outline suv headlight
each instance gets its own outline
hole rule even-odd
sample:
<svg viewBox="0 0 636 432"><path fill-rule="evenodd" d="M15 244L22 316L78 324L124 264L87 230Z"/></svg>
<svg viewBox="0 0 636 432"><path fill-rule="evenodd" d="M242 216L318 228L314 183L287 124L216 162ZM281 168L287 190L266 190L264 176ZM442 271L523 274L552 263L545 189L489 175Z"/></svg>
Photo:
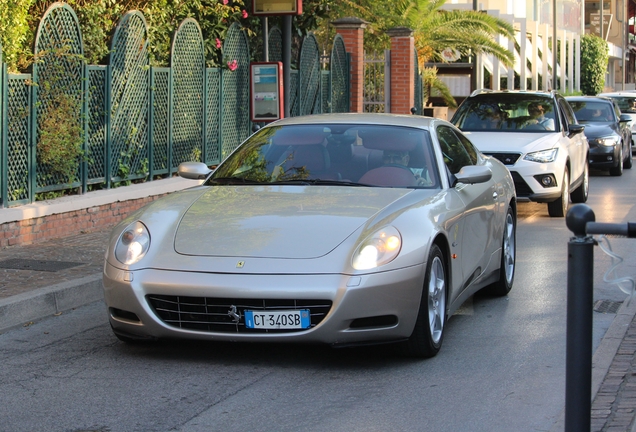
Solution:
<svg viewBox="0 0 636 432"><path fill-rule="evenodd" d="M367 237L358 247L353 256L352 265L356 270L365 270L374 268L392 261L400 252L402 240L399 232L394 226L387 226Z"/></svg>
<svg viewBox="0 0 636 432"><path fill-rule="evenodd" d="M524 157L524 160L541 163L547 163L554 162L556 159L558 151L558 148L551 149L529 153Z"/></svg>
<svg viewBox="0 0 636 432"><path fill-rule="evenodd" d="M120 236L115 247L115 256L118 261L126 265L131 265L141 260L149 248L150 242L150 235L145 225L141 221L136 221L129 225Z"/></svg>
<svg viewBox="0 0 636 432"><path fill-rule="evenodd" d="M617 146L619 144L620 138L616 136L605 136L607 137L596 138L598 139L591 140L594 144L606 146L611 147Z"/></svg>

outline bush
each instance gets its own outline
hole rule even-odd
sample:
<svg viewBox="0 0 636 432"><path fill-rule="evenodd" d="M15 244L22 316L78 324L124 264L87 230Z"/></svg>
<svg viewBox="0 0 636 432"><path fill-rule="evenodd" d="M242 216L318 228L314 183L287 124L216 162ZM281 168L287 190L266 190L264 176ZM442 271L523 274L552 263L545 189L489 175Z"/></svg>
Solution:
<svg viewBox="0 0 636 432"><path fill-rule="evenodd" d="M607 43L601 38L597 36L586 34L581 37L581 90L584 95L595 95L602 92L605 84L605 75L607 70L609 57Z"/></svg>

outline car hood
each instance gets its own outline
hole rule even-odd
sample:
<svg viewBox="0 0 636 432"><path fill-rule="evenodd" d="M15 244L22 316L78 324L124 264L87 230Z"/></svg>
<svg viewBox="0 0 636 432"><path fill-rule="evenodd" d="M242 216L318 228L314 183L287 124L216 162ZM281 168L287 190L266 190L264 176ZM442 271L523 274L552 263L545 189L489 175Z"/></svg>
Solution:
<svg viewBox="0 0 636 432"><path fill-rule="evenodd" d="M298 186L229 186L225 187L211 187L196 199L182 217L176 230L174 246L176 252L183 255L237 257L259 257L293 259L303 259L319 257L329 253L383 208L414 190L405 189Z"/></svg>
<svg viewBox="0 0 636 432"><path fill-rule="evenodd" d="M536 132L465 132L465 134L478 149L484 153L497 152L511 152L528 153L553 148L559 140L561 133L555 132L538 133Z"/></svg>
<svg viewBox="0 0 636 432"><path fill-rule="evenodd" d="M588 139L592 139L614 135L620 135L615 126L611 124L603 123L604 124L592 123L585 123L585 128L584 133Z"/></svg>

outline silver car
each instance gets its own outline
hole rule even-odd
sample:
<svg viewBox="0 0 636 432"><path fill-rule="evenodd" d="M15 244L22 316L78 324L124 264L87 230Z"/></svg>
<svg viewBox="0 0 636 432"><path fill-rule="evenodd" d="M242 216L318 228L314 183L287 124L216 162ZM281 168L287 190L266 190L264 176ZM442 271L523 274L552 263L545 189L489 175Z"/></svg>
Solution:
<svg viewBox="0 0 636 432"><path fill-rule="evenodd" d="M516 197L512 177L502 162L481 154L457 128L442 120L417 116L373 114L336 114L283 119L263 127L245 141L213 171L200 162L183 163L178 170L182 177L206 181L189 189L160 198L120 223L112 232L105 261L103 280L105 300L112 329L121 340L128 342L166 338L203 339L217 341L326 343L334 346L394 342L410 356L433 357L441 347L447 318L467 299L481 288L501 297L512 288L515 270Z"/></svg>

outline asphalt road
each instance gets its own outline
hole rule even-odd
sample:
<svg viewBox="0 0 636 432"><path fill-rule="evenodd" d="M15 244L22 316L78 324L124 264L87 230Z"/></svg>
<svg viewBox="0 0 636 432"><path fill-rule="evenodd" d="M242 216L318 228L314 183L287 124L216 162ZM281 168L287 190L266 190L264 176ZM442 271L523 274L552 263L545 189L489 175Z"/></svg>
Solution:
<svg viewBox="0 0 636 432"><path fill-rule="evenodd" d="M517 239L517 270L514 288L507 298L476 297L468 301L449 321L441 353L431 360L402 359L389 345L346 349L292 345L251 345L191 342L131 346L120 342L110 332L103 303L99 302L0 335L0 431L240 431L550 431L564 408L567 243L572 235L562 219L549 218L544 205L521 203ZM591 179L590 204L599 222L636 221L636 168L617 178L595 174ZM626 295L602 278L611 260L595 247L595 301L622 302ZM594 344L595 348L614 317L612 313L594 313ZM620 256L636 256L636 242L626 239L614 239L611 246ZM635 274L635 262L627 260L618 273Z"/></svg>

